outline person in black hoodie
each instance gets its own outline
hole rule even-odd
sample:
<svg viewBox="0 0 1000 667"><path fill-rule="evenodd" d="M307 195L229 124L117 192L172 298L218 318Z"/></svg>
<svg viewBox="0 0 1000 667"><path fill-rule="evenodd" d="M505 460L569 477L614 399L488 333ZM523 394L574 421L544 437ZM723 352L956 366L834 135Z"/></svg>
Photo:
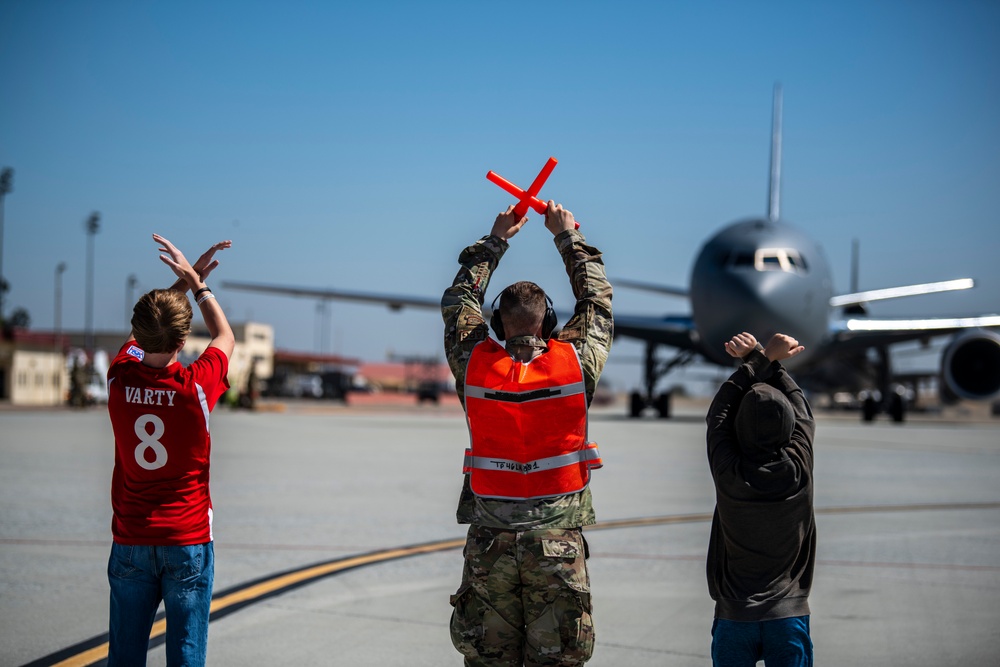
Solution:
<svg viewBox="0 0 1000 667"><path fill-rule="evenodd" d="M743 332L724 344L727 352L743 362L718 391L707 415L708 456L717 498L707 559L707 576L710 595L716 603L712 635L712 656L715 667L752 667L761 659L767 667L813 666L813 648L809 633L809 596L814 572L816 537L813 503L813 443L815 424L811 409L799 387L779 362L804 350L793 337L776 333L763 348L750 333Z"/></svg>

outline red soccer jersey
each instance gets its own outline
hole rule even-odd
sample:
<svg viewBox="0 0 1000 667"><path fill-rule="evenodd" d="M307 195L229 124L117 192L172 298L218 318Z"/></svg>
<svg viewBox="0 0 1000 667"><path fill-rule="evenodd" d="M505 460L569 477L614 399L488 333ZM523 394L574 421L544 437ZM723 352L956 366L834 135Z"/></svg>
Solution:
<svg viewBox="0 0 1000 667"><path fill-rule="evenodd" d="M130 340L119 351L108 371L109 413L115 437L115 458L111 494L113 512L112 531L115 542L132 545L189 545L212 541L212 508L209 487L210 450L209 416L217 401L228 388L228 357L218 349L210 347L188 368L176 362L160 369L142 365L143 351Z"/></svg>

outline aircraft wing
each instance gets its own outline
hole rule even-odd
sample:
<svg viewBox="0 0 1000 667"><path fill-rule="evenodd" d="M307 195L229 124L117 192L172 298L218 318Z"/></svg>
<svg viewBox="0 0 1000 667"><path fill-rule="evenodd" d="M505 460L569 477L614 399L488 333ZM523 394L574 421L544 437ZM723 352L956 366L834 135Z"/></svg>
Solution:
<svg viewBox="0 0 1000 667"><path fill-rule="evenodd" d="M614 332L616 337L624 336L659 344L663 344L684 350L700 350L699 339L695 330L693 320L689 315L677 316L673 315L659 316L646 316L624 315L614 313Z"/></svg>
<svg viewBox="0 0 1000 667"><path fill-rule="evenodd" d="M331 299L383 304L394 310L411 307L441 310L440 298L360 292L327 288L302 287L238 281L224 281L220 284L225 288L268 294L319 299ZM685 350L698 350L698 345L693 320L689 315L679 316L633 316L614 314L615 334L674 347ZM561 321L565 321L572 313L557 313ZM492 309L484 305L484 316L489 317ZM686 295L686 291L676 293Z"/></svg>
<svg viewBox="0 0 1000 667"><path fill-rule="evenodd" d="M831 326L833 337L832 346L841 351L857 350L872 347L957 333L970 329L1000 327L1000 315L986 315L975 317L953 318L917 318L901 319L847 318L832 322Z"/></svg>
<svg viewBox="0 0 1000 667"><path fill-rule="evenodd" d="M441 299L418 296L393 295L321 288L300 287L236 281L222 281L222 286L228 289L232 289L289 296L323 299L332 299L386 304L391 310L399 310L405 307L413 307L440 310L441 306Z"/></svg>
<svg viewBox="0 0 1000 667"><path fill-rule="evenodd" d="M920 284L860 292L835 296L830 299L830 307L836 307L861 304L872 301L927 294L968 289L974 287L974 280L966 278L954 280Z"/></svg>
<svg viewBox="0 0 1000 667"><path fill-rule="evenodd" d="M625 279L615 279L611 280L613 287L625 287L640 290L648 291L660 294L689 298L690 294L689 289L668 286L659 284Z"/></svg>

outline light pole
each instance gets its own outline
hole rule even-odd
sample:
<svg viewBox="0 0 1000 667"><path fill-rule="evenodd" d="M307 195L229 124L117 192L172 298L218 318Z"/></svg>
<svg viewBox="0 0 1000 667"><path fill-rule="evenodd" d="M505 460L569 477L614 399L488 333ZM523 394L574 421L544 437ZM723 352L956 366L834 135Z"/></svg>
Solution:
<svg viewBox="0 0 1000 667"><path fill-rule="evenodd" d="M316 313L317 317L316 322L316 346L318 354L326 354L328 346L329 305L329 299L320 299L316 305Z"/></svg>
<svg viewBox="0 0 1000 667"><path fill-rule="evenodd" d="M66 262L60 262L55 269L54 315L55 344L58 348L62 327L62 275L67 268Z"/></svg>
<svg viewBox="0 0 1000 667"><path fill-rule="evenodd" d="M134 289L138 285L138 280L135 274L130 274L126 281L125 323L125 329L128 333L131 329L131 315L133 311L134 303L133 297Z"/></svg>
<svg viewBox="0 0 1000 667"><path fill-rule="evenodd" d="M3 308L4 296L7 286L3 272L3 229L4 214L3 205L6 195L12 192L13 172L13 168L5 167L0 172L0 322L3 322Z"/></svg>
<svg viewBox="0 0 1000 667"><path fill-rule="evenodd" d="M85 223L85 228L87 235L87 265L85 307L85 349L88 354L92 353L94 345L93 317L94 261L94 237L99 229L100 214L95 211L90 215Z"/></svg>

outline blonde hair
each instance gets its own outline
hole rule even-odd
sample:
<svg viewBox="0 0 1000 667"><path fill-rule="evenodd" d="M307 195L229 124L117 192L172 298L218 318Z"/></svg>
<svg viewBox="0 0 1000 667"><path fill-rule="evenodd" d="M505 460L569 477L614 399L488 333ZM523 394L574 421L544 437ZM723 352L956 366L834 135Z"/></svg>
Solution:
<svg viewBox="0 0 1000 667"><path fill-rule="evenodd" d="M144 351L152 353L168 353L179 349L191 331L192 308L185 293L170 289L157 289L144 294L134 306L131 322L132 330L135 340Z"/></svg>

